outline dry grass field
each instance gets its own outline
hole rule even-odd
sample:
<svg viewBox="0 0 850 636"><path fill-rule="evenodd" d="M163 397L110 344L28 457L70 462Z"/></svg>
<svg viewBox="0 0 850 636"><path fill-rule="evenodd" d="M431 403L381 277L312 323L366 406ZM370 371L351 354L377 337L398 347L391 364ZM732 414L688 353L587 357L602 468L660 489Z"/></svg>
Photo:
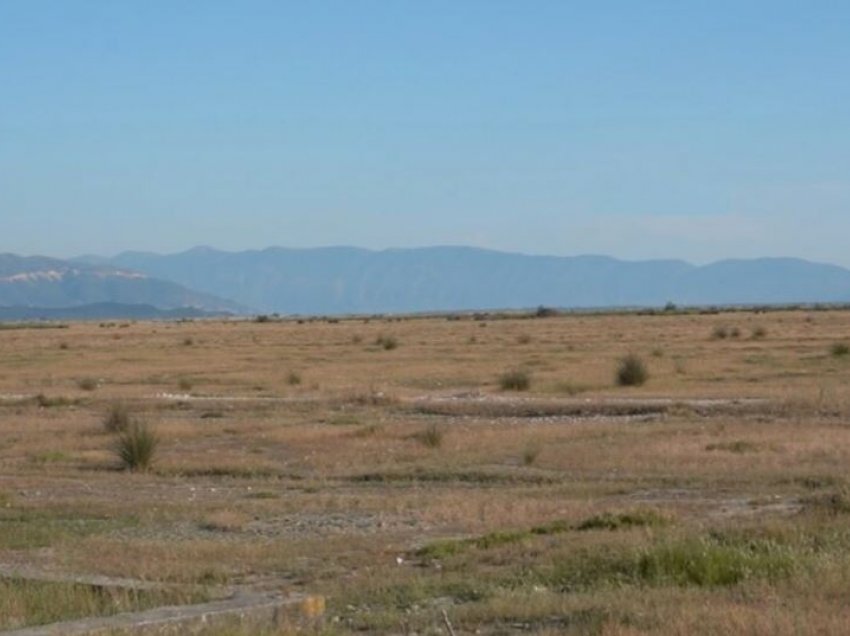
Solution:
<svg viewBox="0 0 850 636"><path fill-rule="evenodd" d="M0 328L0 567L89 576L102 575L168 583L161 591L103 599L83 585L37 584L12 577L0 580L0 629L202 598L216 585L246 585L326 595L328 611L318 633L447 634L449 621L457 634L843 634L850 624L850 354L850 311L777 311L692 314L342 320L336 321L73 323L60 328ZM126 470L117 451L122 433L107 430L106 418L117 403L158 438L149 469ZM642 360L650 377L639 386L619 386L617 366L628 353Z"/></svg>

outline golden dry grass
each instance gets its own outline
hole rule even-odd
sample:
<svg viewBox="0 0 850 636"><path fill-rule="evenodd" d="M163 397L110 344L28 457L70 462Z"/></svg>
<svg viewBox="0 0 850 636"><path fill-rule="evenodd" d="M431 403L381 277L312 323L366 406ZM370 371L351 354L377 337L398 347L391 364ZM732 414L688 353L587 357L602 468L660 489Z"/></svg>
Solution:
<svg viewBox="0 0 850 636"><path fill-rule="evenodd" d="M847 339L850 314L838 311L759 313L571 316L477 320L429 319L253 322L75 323L63 330L0 330L0 564L26 563L52 571L132 577L193 585L250 582L329 595L327 632L441 632L444 609L460 633L771 633L842 633L850 540L842 532L850 448L850 360L830 354L833 344ZM777 580L753 575L733 584L713 586L603 578L568 588L552 584L546 569L559 560L629 551L623 559L679 541L710 541L737 533L758 538L766 534L800 566ZM154 428L161 441L151 473L123 472L102 420L117 401ZM673 521L664 527L585 532L574 529L593 515L630 510L656 510ZM617 387L616 364L628 352L641 356L651 378L641 387ZM423 545L480 536L477 546L432 562L416 556ZM533 379L527 392L502 392L499 377L510 369L525 369ZM713 338L717 325L740 330L738 338ZM555 534L530 531L556 522L565 528ZM423 443L427 431L439 432L439 444Z"/></svg>

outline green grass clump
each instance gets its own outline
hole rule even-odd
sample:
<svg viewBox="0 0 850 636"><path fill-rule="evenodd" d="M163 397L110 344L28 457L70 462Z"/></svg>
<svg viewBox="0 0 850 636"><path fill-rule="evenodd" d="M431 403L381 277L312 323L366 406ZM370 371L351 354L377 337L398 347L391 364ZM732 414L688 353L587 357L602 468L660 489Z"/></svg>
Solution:
<svg viewBox="0 0 850 636"><path fill-rule="evenodd" d="M649 378L649 373L645 364L641 358L634 354L629 354L621 359L616 372L616 383L620 386L639 386L644 384Z"/></svg>
<svg viewBox="0 0 850 636"><path fill-rule="evenodd" d="M618 530L636 527L659 527L667 524L669 520L655 510L637 510L623 513L605 513L591 517L577 525L576 529L580 531L593 530Z"/></svg>
<svg viewBox="0 0 850 636"><path fill-rule="evenodd" d="M139 421L132 421L126 430L119 435L116 445L116 451L124 467L132 471L148 471L152 464L156 450L159 444L159 438L146 423Z"/></svg>
<svg viewBox="0 0 850 636"><path fill-rule="evenodd" d="M515 369L504 372L499 378L499 386L504 391L524 391L530 389L531 379L530 373L521 369Z"/></svg>
<svg viewBox="0 0 850 636"><path fill-rule="evenodd" d="M830 350L832 356L837 357L842 357L847 356L850 352L850 346L844 343L836 343L832 345Z"/></svg>
<svg viewBox="0 0 850 636"><path fill-rule="evenodd" d="M717 587L734 585L749 579L776 580L790 576L797 564L798 557L792 549L770 540L756 539L724 542L710 537L658 543L646 548L618 549L585 551L558 560L543 578L549 584L563 591L570 591L612 585L633 585L694 587Z"/></svg>

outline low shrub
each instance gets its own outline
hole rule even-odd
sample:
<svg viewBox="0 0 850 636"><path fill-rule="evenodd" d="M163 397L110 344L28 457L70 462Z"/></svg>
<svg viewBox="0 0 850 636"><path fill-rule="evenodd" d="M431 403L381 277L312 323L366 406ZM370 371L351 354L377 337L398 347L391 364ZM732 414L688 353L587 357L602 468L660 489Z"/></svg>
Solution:
<svg viewBox="0 0 850 636"><path fill-rule="evenodd" d="M644 384L649 378L649 373L645 364L641 358L634 354L629 354L621 359L616 374L616 383L620 386L639 386Z"/></svg>
<svg viewBox="0 0 850 636"><path fill-rule="evenodd" d="M116 451L124 467L132 471L148 471L152 464L156 450L159 444L159 438L145 422L139 421L132 421L126 430L120 433L116 445Z"/></svg>
<svg viewBox="0 0 850 636"><path fill-rule="evenodd" d="M94 391L98 386L97 380L93 378L88 377L86 378L82 378L77 381L77 385L81 390L88 391Z"/></svg>
<svg viewBox="0 0 850 636"><path fill-rule="evenodd" d="M531 379L530 372L520 369L514 369L504 372L499 378L499 385L502 390L507 391L524 391L530 389Z"/></svg>
<svg viewBox="0 0 850 636"><path fill-rule="evenodd" d="M288 385L294 386L301 384L302 380L301 375L294 371L290 371L288 375L286 380Z"/></svg>
<svg viewBox="0 0 850 636"><path fill-rule="evenodd" d="M382 334L375 339L375 344L385 350L395 350L398 346L398 341L394 336Z"/></svg>
<svg viewBox="0 0 850 636"><path fill-rule="evenodd" d="M847 356L850 352L850 346L844 343L834 343L830 349L832 356L837 357L842 357Z"/></svg>

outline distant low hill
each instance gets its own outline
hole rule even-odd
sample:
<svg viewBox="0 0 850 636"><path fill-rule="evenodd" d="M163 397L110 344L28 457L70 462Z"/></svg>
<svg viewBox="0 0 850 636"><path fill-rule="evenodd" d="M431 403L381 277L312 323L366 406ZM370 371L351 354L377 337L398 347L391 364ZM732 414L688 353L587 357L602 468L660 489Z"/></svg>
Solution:
<svg viewBox="0 0 850 636"><path fill-rule="evenodd" d="M305 249L274 248L233 253L203 247L172 255L131 252L97 262L142 272L266 312L313 314L399 312L535 307L539 305L570 308L659 306L669 301L690 305L773 304L804 302L844 303L850 301L850 269L787 258L729 260L703 266L672 260L629 262L602 256L553 257L516 254L464 247L441 247L376 251L346 247Z"/></svg>
<svg viewBox="0 0 850 636"><path fill-rule="evenodd" d="M138 305L147 305L161 312L174 310L187 311L192 308L205 312L239 312L242 308L238 304L207 293L193 291L175 282L157 279L148 274L108 264L96 265L44 257L24 257L11 254L0 254L0 307L20 313L26 310L42 311L74 308L88 306L89 310L97 308L114 312L119 307L128 312L138 311ZM88 317L97 317L90 312Z"/></svg>

